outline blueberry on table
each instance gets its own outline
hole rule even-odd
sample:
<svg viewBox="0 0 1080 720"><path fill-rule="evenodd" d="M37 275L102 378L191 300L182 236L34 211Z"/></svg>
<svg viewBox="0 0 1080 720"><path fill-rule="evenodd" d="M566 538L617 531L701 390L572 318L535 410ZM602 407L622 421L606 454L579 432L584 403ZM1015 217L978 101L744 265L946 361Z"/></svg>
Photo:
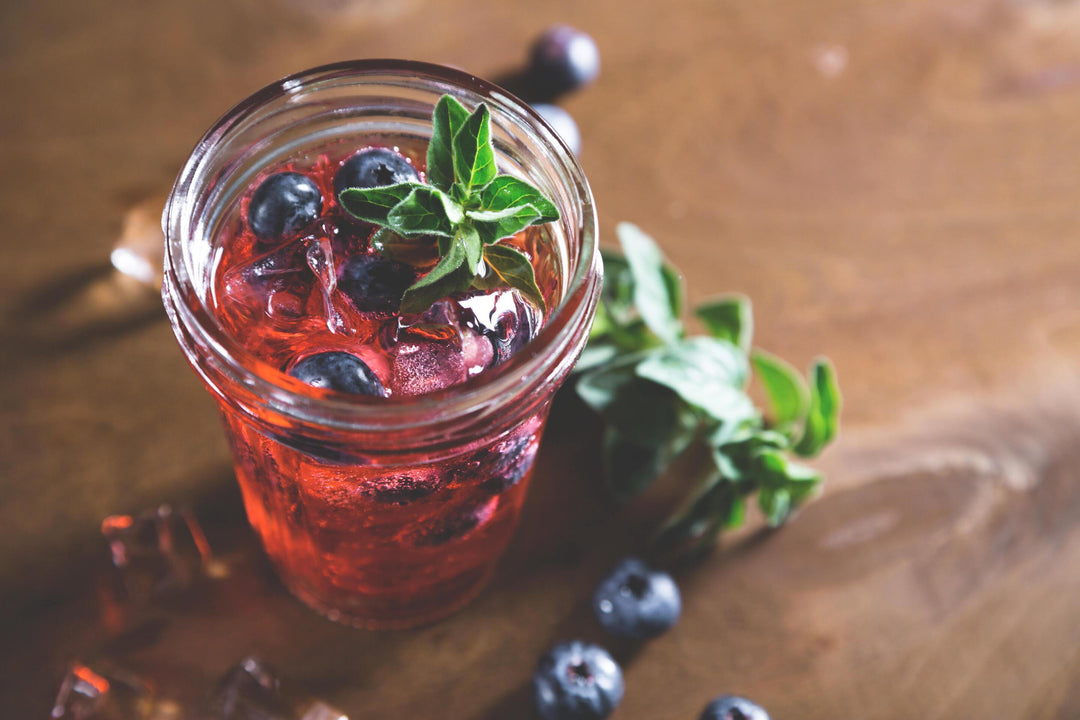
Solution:
<svg viewBox="0 0 1080 720"><path fill-rule="evenodd" d="M577 641L570 641L556 646L540 659L533 679L536 707L543 720L599 720L611 714L624 696L624 684L621 669L608 652L601 647Z"/></svg>
<svg viewBox="0 0 1080 720"><path fill-rule="evenodd" d="M327 351L308 356L289 369L290 375L314 387L327 389L343 392L383 397L387 394L377 375L359 358L349 353L338 351Z"/></svg>
<svg viewBox="0 0 1080 720"><path fill-rule="evenodd" d="M251 229L261 240L278 240L296 232L317 219L322 211L323 199L320 191L312 180L301 174L293 172L284 172L271 175L260 184L253 195L248 210L248 221Z"/></svg>
<svg viewBox="0 0 1080 720"><path fill-rule="evenodd" d="M592 37L580 30L564 25L556 25L545 31L535 42L532 48L529 75L535 90L544 97L549 98L578 88L595 80L600 71L600 57L598 48Z"/></svg>
<svg viewBox="0 0 1080 720"><path fill-rule="evenodd" d="M402 155L387 148L370 148L356 153L343 164L334 176L334 191L337 196L347 188L366 188L392 185L404 182L415 182L419 180L419 173Z"/></svg>
<svg viewBox="0 0 1080 720"><path fill-rule="evenodd" d="M681 614L681 599L677 585L669 575L652 569L636 558L624 559L598 586L593 596L593 608L598 621L605 630L618 637L633 639L645 639L661 634L675 624Z"/></svg>
<svg viewBox="0 0 1080 720"><path fill-rule="evenodd" d="M338 287L350 300L356 309L363 312L396 312L399 308L402 297L408 287L417 280L417 273L411 266L397 262L376 254L365 254L349 258L343 265L338 278Z"/></svg>
<svg viewBox="0 0 1080 720"><path fill-rule="evenodd" d="M708 704L699 720L770 720L768 713L758 705L744 698L733 696L720 696Z"/></svg>

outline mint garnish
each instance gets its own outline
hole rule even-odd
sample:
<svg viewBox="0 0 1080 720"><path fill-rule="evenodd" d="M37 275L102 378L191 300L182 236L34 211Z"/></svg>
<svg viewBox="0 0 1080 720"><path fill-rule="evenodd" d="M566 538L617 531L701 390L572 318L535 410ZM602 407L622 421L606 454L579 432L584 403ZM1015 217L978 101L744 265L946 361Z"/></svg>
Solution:
<svg viewBox="0 0 1080 720"><path fill-rule="evenodd" d="M390 257L415 257L423 252L416 245L426 239L439 260L432 269L405 291L399 310L408 313L421 312L439 299L460 291L506 286L516 289L542 310L547 309L528 256L516 248L498 242L531 226L557 221L560 215L553 202L524 180L508 175L498 175L488 107L482 103L471 113L450 95L442 96L433 111L433 132L427 153L426 177L430 184L411 182L372 188L346 188L338 197L343 208L355 217L380 226L375 244L379 252Z"/></svg>
<svg viewBox="0 0 1080 720"><path fill-rule="evenodd" d="M608 485L617 498L628 499L648 488L676 459L695 446L706 448L711 461L683 506L666 521L656 541L661 551L705 549L722 530L743 523L746 499L756 494L758 504L771 526L780 525L821 484L820 474L791 460L792 454L808 458L819 453L836 435L841 401L832 364L823 358L813 362L809 383L786 362L760 349L751 350L753 323L750 301L735 294L707 301L693 311L709 334L688 337L682 320L684 289L680 273L665 261L656 243L637 227L624 222L616 228L623 254L604 251L605 284L588 345L578 364L577 394L604 418L604 467ZM754 371L768 401L768 414L758 411L745 390Z"/></svg>

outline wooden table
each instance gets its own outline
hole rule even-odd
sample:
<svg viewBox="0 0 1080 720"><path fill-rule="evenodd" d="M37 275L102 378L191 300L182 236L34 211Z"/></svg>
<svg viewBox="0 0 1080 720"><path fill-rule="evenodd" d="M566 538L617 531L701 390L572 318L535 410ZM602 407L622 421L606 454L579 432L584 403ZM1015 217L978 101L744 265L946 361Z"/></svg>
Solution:
<svg viewBox="0 0 1080 720"><path fill-rule="evenodd" d="M828 489L787 528L770 536L751 527L681 578L686 612L677 629L633 653L622 652L629 690L617 718L694 718L713 694L747 693L779 718L1076 718L1080 713L1080 70L1080 4L1047 0L844 0L490 3L423 0L114 0L106 4L15 0L0 7L0 156L2 167L0 269L3 377L0 387L0 597L4 597L0 687L4 717L44 717L66 662L101 645L92 578L105 558L97 526L103 516L169 501L194 502L239 570L180 611L151 644L116 651L118 662L154 677L162 693L189 700L241 656L254 651L358 719L528 717L527 683L536 657L555 640L574 635L597 639L585 602L596 577L656 519L650 499L620 510L598 489L597 424L572 402L556 408L518 537L494 585L465 611L431 628L371 634L333 626L289 598L261 564L238 505L215 409L180 355L156 298L120 282L108 267L108 254L131 208L161 199L197 137L226 107L271 80L301 68L346 58L396 56L449 63L492 77L523 61L528 40L549 23L566 21L595 35L605 62L600 82L563 103L578 121L606 242L615 221L633 220L655 235L687 276L693 301L729 289L754 297L759 344L802 365L823 351L836 361L846 401L842 439L820 462Z"/></svg>

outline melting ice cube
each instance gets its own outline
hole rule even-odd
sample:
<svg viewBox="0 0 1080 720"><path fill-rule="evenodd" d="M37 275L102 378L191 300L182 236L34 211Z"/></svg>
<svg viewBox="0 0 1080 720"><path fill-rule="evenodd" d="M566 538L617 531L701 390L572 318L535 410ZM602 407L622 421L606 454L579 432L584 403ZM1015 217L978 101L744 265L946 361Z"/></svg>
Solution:
<svg viewBox="0 0 1080 720"><path fill-rule="evenodd" d="M191 512L185 509L175 510L170 505L162 505L155 509L135 516L127 515L109 516L102 521L101 530L108 544L113 563L120 573L122 587L128 601L144 601L169 590L187 587L202 575L219 577L225 574L225 567L214 556L202 528Z"/></svg>
<svg viewBox="0 0 1080 720"><path fill-rule="evenodd" d="M455 331L454 336L443 339L408 339L398 343L392 367L391 390L395 396L414 396L426 394L464 382L467 376L462 344Z"/></svg>
<svg viewBox="0 0 1080 720"><path fill-rule="evenodd" d="M180 720L180 707L173 702L155 698L150 685L136 676L116 668L93 667L76 661L70 667L61 684L50 715L55 720Z"/></svg>
<svg viewBox="0 0 1080 720"><path fill-rule="evenodd" d="M256 657L246 657L224 675L215 688L206 704L207 720L348 720L347 716L323 702L312 698L288 686L284 688L275 671Z"/></svg>

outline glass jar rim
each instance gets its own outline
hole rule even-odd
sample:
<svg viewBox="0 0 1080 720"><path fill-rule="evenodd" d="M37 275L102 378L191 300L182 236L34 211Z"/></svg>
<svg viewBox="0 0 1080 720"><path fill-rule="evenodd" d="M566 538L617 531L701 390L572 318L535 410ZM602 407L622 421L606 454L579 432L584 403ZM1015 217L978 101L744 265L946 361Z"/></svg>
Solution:
<svg viewBox="0 0 1080 720"><path fill-rule="evenodd" d="M289 420L337 430L367 432L403 431L432 425L434 418L445 424L456 418L494 413L499 406L569 372L584 341L598 299L603 273L597 242L595 208L587 180L573 152L537 112L504 89L461 70L423 62L386 59L369 59L328 64L292 74L255 92L224 114L200 139L176 181L162 219L166 239L164 301L181 344L191 354L187 341L209 350L210 360L196 369L217 396L261 416L268 411ZM360 79L414 84L423 82L447 84L489 105L495 122L501 113L512 113L527 119L533 140L550 149L562 177L557 178L580 209L580 223L569 236L579 247L577 261L561 300L535 338L508 361L460 385L415 397L386 400L328 392L317 395L295 391L257 371L258 361L223 329L196 290L185 263L183 245L189 241L186 217L207 180L207 163L235 130L275 102L317 84Z"/></svg>

